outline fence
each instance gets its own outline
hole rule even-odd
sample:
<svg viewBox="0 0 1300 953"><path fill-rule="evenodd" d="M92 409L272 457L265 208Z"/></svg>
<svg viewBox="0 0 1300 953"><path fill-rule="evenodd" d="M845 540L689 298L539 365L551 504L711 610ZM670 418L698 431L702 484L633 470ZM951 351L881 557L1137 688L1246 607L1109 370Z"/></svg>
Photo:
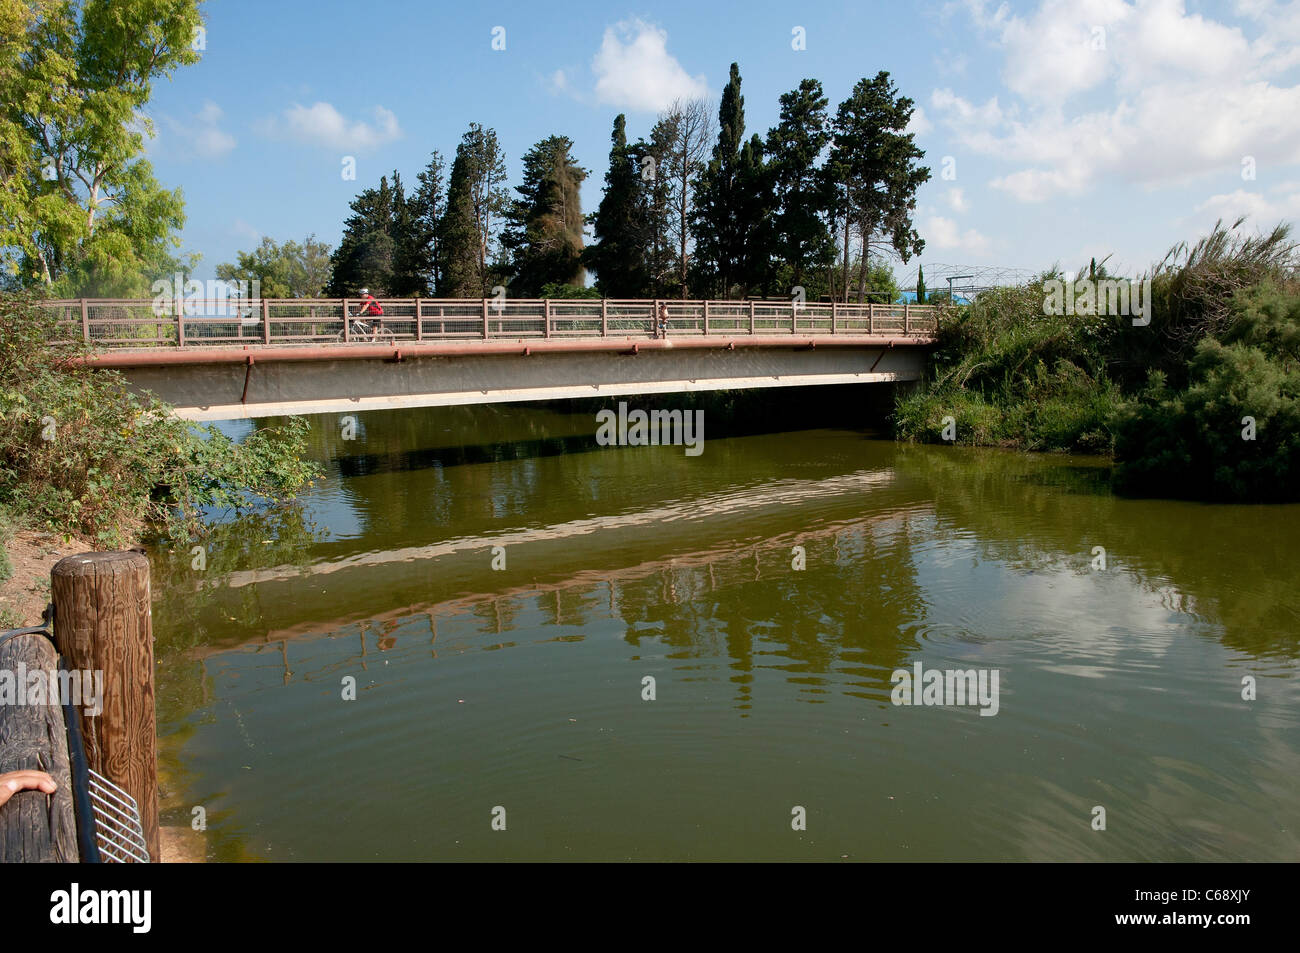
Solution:
<svg viewBox="0 0 1300 953"><path fill-rule="evenodd" d="M923 305L808 303L785 301L705 301L585 299L381 299L382 317L360 315L364 303L355 299L273 299L235 300L69 299L42 302L65 321L70 335L106 348L129 348L418 342L423 341L639 336L654 336L661 303L667 310L666 336L703 335L846 335L931 337L938 330L939 308Z"/></svg>

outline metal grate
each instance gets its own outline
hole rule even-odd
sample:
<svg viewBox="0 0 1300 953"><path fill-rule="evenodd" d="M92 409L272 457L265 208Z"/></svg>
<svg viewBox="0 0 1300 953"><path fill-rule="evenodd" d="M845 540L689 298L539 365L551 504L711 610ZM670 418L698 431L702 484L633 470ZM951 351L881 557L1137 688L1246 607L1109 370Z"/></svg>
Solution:
<svg viewBox="0 0 1300 953"><path fill-rule="evenodd" d="M96 842L103 862L125 863L129 862L148 863L150 859L137 802L125 791L92 769L88 769L90 795L95 823Z"/></svg>

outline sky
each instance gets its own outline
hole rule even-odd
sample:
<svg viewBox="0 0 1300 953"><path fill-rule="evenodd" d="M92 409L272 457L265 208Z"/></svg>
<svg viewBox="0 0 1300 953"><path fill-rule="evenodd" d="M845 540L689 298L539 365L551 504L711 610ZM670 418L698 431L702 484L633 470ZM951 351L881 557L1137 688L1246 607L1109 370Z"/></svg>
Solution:
<svg viewBox="0 0 1300 953"><path fill-rule="evenodd" d="M599 204L614 116L626 113L629 138L648 134L657 112L675 97L707 96L715 110L732 61L740 64L747 136L776 124L779 96L808 76L822 81L832 112L857 81L885 69L917 107L911 126L933 178L919 189L916 217L927 275L953 264L1038 271L1056 264L1068 271L1109 255L1112 274L1137 275L1175 244L1207 233L1217 219L1248 215L1247 232L1300 218L1300 1L1042 0L1035 2L718 2L666 0L643 6L608 0L542 4L331 0L211 0L203 4L202 60L157 83L147 111L157 132L146 148L159 182L183 190L187 217L180 251L202 255L195 275L202 280L268 235L279 242L309 235L336 246L351 198L396 169L410 185L436 148L450 161L469 122L494 127L502 141L512 185L519 183L523 152L548 134L567 135L589 176L581 191L584 212ZM916 258L896 268L900 278L915 277ZM356 179L343 175L351 158Z"/></svg>

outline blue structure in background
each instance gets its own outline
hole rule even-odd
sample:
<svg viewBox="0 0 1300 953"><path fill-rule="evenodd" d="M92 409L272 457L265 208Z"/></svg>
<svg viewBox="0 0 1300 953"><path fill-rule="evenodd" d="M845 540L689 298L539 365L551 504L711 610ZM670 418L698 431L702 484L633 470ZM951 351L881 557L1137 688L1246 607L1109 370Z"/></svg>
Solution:
<svg viewBox="0 0 1300 953"><path fill-rule="evenodd" d="M917 303L915 291L902 291L895 303L900 304L913 304ZM953 297L953 302L958 305L968 305L972 303L971 300L960 294L954 292Z"/></svg>

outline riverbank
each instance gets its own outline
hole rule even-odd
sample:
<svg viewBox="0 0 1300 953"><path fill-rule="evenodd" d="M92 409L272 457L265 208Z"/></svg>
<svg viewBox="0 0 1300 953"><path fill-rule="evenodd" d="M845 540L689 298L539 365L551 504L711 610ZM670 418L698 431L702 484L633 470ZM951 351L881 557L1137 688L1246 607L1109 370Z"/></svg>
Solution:
<svg viewBox="0 0 1300 953"><path fill-rule="evenodd" d="M1194 246L1179 245L1147 275L1133 281L1113 278L1096 260L1076 277L1053 270L1024 285L986 290L942 324L924 384L899 399L893 417L895 436L904 441L1109 455L1115 460L1114 489L1129 495L1215 501L1282 502L1300 499L1300 284L1300 253L1285 224L1259 237L1237 232L1240 222L1230 228L1220 225Z"/></svg>

